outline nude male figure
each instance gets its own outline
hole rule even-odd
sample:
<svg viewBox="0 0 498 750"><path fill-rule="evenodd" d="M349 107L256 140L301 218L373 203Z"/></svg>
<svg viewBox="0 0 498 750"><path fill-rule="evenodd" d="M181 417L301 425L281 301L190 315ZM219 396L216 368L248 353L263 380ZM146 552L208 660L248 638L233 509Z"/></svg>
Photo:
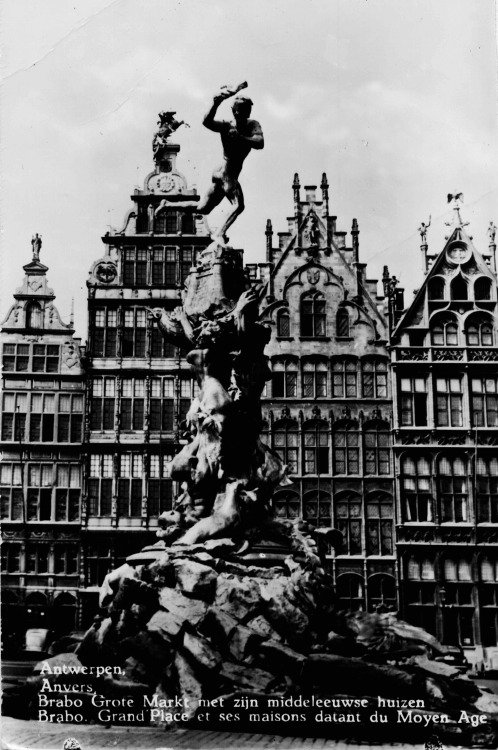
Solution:
<svg viewBox="0 0 498 750"><path fill-rule="evenodd" d="M251 149L262 149L265 145L260 123L250 118L252 102L249 98L237 95L232 106L233 122L214 119L221 102L234 95L235 91L226 88L214 96L213 104L203 120L204 126L213 131L220 133L223 149L223 162L213 172L212 183L203 199L197 204L187 201L175 202L164 199L155 211L156 216L167 207L184 208L206 216L220 204L225 196L234 208L223 224L217 231L215 236L223 245L226 231L244 210L244 197L238 178L245 160Z"/></svg>

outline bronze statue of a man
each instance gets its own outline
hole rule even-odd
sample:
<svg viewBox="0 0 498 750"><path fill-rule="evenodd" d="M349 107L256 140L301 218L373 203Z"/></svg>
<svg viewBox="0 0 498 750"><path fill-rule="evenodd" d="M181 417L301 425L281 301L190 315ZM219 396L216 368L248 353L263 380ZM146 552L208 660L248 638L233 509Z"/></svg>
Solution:
<svg viewBox="0 0 498 750"><path fill-rule="evenodd" d="M233 88L224 87L214 98L212 106L203 119L204 126L213 131L220 133L223 149L223 161L213 172L211 184L202 200L197 205L189 201L169 203L167 199L163 200L156 210L156 215L170 205L176 208L190 209L196 213L207 215L220 204L225 196L234 208L223 224L216 232L216 239L224 239L225 233L244 209L244 197L238 178L245 160L251 149L261 149L265 146L261 125L255 120L250 119L252 100L243 96L236 96L232 107L233 121L215 119L218 108L222 101L234 95L241 87Z"/></svg>

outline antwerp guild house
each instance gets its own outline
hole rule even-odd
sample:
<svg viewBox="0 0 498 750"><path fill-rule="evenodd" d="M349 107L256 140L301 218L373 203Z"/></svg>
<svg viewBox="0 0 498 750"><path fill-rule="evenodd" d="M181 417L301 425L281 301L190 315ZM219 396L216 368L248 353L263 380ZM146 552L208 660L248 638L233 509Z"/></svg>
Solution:
<svg viewBox="0 0 498 750"><path fill-rule="evenodd" d="M409 309L403 309L403 292L384 269L382 297L359 257L359 226L354 218L349 234L338 227L336 217L329 212L328 178L323 174L320 186L302 186L295 174L286 229L275 234L270 219L266 225L266 260L246 266L249 279L259 291L261 319L273 332L267 349L272 375L263 394L264 438L289 466L292 484L275 490L275 515L340 529L344 544L328 562L342 609L400 612L403 618L436 634L444 643L462 646L472 662L492 664L498 657L498 364L497 291L493 224L488 252L478 253L465 229L457 205L450 237L439 255L429 255L425 232L421 244L426 267L425 280ZM166 144L141 190L135 189L123 229L107 233L87 279L89 326L86 348L58 315L40 256L40 238L34 237L32 261L24 266L25 277L2 324L2 591L4 637L14 633L22 646L25 628L44 627L58 635L89 626L98 610L98 590L106 573L145 545L155 542L158 514L170 508L179 489L168 476L169 463L186 439L185 416L196 390L184 352L165 342L151 311L170 310L178 304L183 281L210 239L197 215L175 207L174 202L199 199L175 165L180 146ZM155 208L167 196L167 210L155 216Z"/></svg>

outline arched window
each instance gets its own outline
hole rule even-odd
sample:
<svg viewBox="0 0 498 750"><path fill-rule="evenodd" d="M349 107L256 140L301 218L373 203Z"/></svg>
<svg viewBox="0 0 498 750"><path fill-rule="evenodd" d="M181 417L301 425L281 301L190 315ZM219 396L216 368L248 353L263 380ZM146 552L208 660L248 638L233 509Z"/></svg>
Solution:
<svg viewBox="0 0 498 750"><path fill-rule="evenodd" d="M468 289L467 284L463 277L459 274L451 281L451 300L468 300Z"/></svg>
<svg viewBox="0 0 498 750"><path fill-rule="evenodd" d="M431 469L430 462L424 457L415 458L409 457L405 457L402 461L402 476L401 480L402 498L402 510L404 520L408 522L433 522L433 500L431 490Z"/></svg>
<svg viewBox="0 0 498 750"><path fill-rule="evenodd" d="M491 300L491 281L488 277L481 276L476 279L474 283L474 296L475 300Z"/></svg>
<svg viewBox="0 0 498 750"><path fill-rule="evenodd" d="M431 340L433 345L438 346L458 346L458 328L456 320L450 316L440 316L431 324Z"/></svg>
<svg viewBox="0 0 498 750"><path fill-rule="evenodd" d="M364 398L387 398L388 394L387 389L387 362L382 360L367 359L362 362L362 390Z"/></svg>
<svg viewBox="0 0 498 750"><path fill-rule="evenodd" d="M390 439L389 426L387 422L370 422L365 424L364 431L364 448L365 474L382 475L388 475L390 472Z"/></svg>
<svg viewBox="0 0 498 750"><path fill-rule="evenodd" d="M298 431L297 423L289 420L284 422L277 423L274 428L273 437L273 442L274 448L280 457L283 463L288 466L288 472L290 475L299 473L299 454Z"/></svg>
<svg viewBox="0 0 498 750"><path fill-rule="evenodd" d="M480 568L480 573L481 581L490 582L498 582L498 559L494 559L488 556L486 556L481 559Z"/></svg>
<svg viewBox="0 0 498 750"><path fill-rule="evenodd" d="M43 328L43 312L40 305L37 301L33 301L28 304L26 311L26 328Z"/></svg>
<svg viewBox="0 0 498 750"><path fill-rule="evenodd" d="M367 555L389 555L393 554L393 499L391 495L381 492L376 492L368 495L366 499L366 529Z"/></svg>
<svg viewBox="0 0 498 750"><path fill-rule="evenodd" d="M290 337L290 318L288 310L280 310L277 315L277 335L281 337Z"/></svg>
<svg viewBox="0 0 498 750"><path fill-rule="evenodd" d="M491 320L487 316L481 315L473 315L466 321L465 332L466 342L467 346L493 346L493 326Z"/></svg>
<svg viewBox="0 0 498 750"><path fill-rule="evenodd" d="M463 522L467 520L468 516L467 508L468 502L468 490L467 486L468 482L466 463L461 457L440 457L438 464L438 477L440 508L440 519L442 523L447 522Z"/></svg>
<svg viewBox="0 0 498 750"><path fill-rule="evenodd" d="M369 607L370 611L392 611L397 608L396 589L396 585L394 576L386 574L374 574L368 580L368 591Z"/></svg>
<svg viewBox="0 0 498 750"><path fill-rule="evenodd" d="M339 307L337 311L336 320L336 336L339 338L346 338L350 336L350 323L349 314L347 308L343 307Z"/></svg>
<svg viewBox="0 0 498 750"><path fill-rule="evenodd" d="M328 369L326 362L314 361L306 361L303 363L302 384L302 390L303 398L312 398L327 397L327 392Z"/></svg>
<svg viewBox="0 0 498 750"><path fill-rule="evenodd" d="M336 586L336 594L340 602L340 605L346 609L354 611L364 611L365 607L364 598L364 583L363 579L360 575L347 573L337 577Z"/></svg>
<svg viewBox="0 0 498 750"><path fill-rule="evenodd" d="M334 450L333 454L334 474L345 474L350 475L359 473L359 438L358 423L351 420L337 422L334 427L333 440L333 444Z"/></svg>
<svg viewBox="0 0 498 750"><path fill-rule="evenodd" d="M272 362L272 396L278 398L288 398L297 396L297 376L298 368L296 360L286 359L280 359Z"/></svg>
<svg viewBox="0 0 498 750"><path fill-rule="evenodd" d="M332 398L356 398L357 394L357 365L356 361L343 359L344 360L334 360L332 364Z"/></svg>
<svg viewBox="0 0 498 750"><path fill-rule="evenodd" d="M282 490L277 492L276 492L272 499L273 507L277 518L294 519L299 518L300 514L300 497L297 492L288 490Z"/></svg>
<svg viewBox="0 0 498 750"><path fill-rule="evenodd" d="M304 474L323 474L328 475L330 471L329 464L329 435L327 426L325 422L316 421L318 422L309 422L304 425Z"/></svg>
<svg viewBox="0 0 498 750"><path fill-rule="evenodd" d="M345 491L336 495L334 500L335 510L335 527L343 534L343 545L342 554L356 555L362 553L362 544L361 540L362 532L362 503L360 495L351 491Z"/></svg>
<svg viewBox="0 0 498 750"><path fill-rule="evenodd" d="M305 520L317 526L331 526L331 499L328 493L316 491L312 491L305 494L303 498L303 516Z"/></svg>
<svg viewBox="0 0 498 750"><path fill-rule="evenodd" d="M429 300L439 300L444 299L445 287L445 282L443 278L436 276L429 281L428 288Z"/></svg>
<svg viewBox="0 0 498 750"><path fill-rule="evenodd" d="M324 295L317 291L304 294L301 300L301 336L306 337L322 337L326 335L326 303Z"/></svg>

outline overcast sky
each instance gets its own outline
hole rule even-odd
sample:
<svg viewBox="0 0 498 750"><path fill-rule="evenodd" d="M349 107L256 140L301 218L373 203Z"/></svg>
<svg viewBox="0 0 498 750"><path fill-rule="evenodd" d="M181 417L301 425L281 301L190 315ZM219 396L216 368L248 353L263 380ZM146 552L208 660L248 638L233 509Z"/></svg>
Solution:
<svg viewBox="0 0 498 750"><path fill-rule="evenodd" d="M353 216L360 222L360 260L369 261L368 276L379 277L385 263L401 281L409 297L422 280L418 226L433 215L428 237L431 251L442 249L448 216L447 192L464 192L463 214L479 250L486 250L489 220L498 224L496 10L492 0L99 0L4 0L0 7L2 32L1 209L2 287L0 314L4 318L31 254L30 238L36 231L43 236L42 255L61 315L67 321L75 297L77 334L86 339L86 278L91 264L103 254L101 238L110 225L119 229L131 205L129 196L153 168L151 144L159 110L172 109L192 126L178 130L179 169L203 194L221 152L217 136L202 127L202 117L219 86L248 80L254 117L262 123L266 149L249 154L242 176L247 209L229 232L232 245L246 249L246 262L264 261L266 218L272 218L275 232L286 230L286 217L292 213L292 177L298 171L303 185L320 183L322 171L329 175L331 211L338 216L338 229L350 231Z"/></svg>

